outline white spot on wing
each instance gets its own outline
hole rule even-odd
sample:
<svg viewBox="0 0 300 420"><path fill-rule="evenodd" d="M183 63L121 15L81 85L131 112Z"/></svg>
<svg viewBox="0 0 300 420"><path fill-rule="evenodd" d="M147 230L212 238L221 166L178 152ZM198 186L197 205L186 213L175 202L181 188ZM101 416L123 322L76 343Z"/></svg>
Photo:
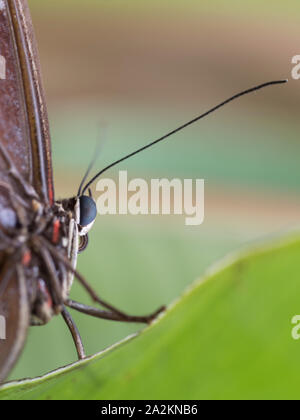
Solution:
<svg viewBox="0 0 300 420"><path fill-rule="evenodd" d="M5 4L4 0L0 0L0 11L4 11L5 9Z"/></svg>
<svg viewBox="0 0 300 420"><path fill-rule="evenodd" d="M5 56L4 58L1 54L0 56L0 79L5 80L6 78L6 61ZM0 1L1 3L1 0Z"/></svg>
<svg viewBox="0 0 300 420"><path fill-rule="evenodd" d="M8 208L3 208L0 213L0 221L1 225L7 228L13 228L16 226L17 220L15 212L12 209Z"/></svg>

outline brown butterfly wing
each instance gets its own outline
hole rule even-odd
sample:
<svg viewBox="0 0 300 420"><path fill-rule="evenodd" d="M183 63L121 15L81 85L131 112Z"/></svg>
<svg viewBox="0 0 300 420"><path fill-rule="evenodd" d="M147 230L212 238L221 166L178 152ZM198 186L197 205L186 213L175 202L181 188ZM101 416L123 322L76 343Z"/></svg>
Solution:
<svg viewBox="0 0 300 420"><path fill-rule="evenodd" d="M18 357L23 347L26 336L28 326L29 312L26 287L26 283L22 273L12 273L7 278L7 286L2 293L0 300L0 379L0 383L3 382L9 373ZM5 276L7 270L3 270L2 275L2 280Z"/></svg>
<svg viewBox="0 0 300 420"><path fill-rule="evenodd" d="M28 6L26 0L0 0L0 142L24 181L33 186L42 202L52 204L54 200L52 174L50 141L47 114L41 82L40 71L36 45ZM5 379L21 351L29 322L29 307L26 288L26 280L19 271L8 272L9 262L0 237L0 328L4 318L6 325L6 339L0 339L0 382ZM8 192L2 185L0 189L0 230L14 224L15 214ZM8 185L13 188L14 194L24 197L22 187L7 172L7 162L0 151L0 183Z"/></svg>
<svg viewBox="0 0 300 420"><path fill-rule="evenodd" d="M41 81L39 60L28 6L26 0L5 0L0 2L0 50L2 67L5 63L6 70L1 72L4 78L0 79L0 141L5 147L24 179L34 186L42 201L52 203L54 199L53 190L51 155L51 148L47 113ZM1 171L4 164L1 159L0 166Z"/></svg>

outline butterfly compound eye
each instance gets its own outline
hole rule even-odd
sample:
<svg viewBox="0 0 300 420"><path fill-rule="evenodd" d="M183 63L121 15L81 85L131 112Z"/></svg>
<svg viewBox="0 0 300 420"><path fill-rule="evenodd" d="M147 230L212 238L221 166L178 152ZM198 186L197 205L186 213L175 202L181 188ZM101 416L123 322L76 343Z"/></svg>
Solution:
<svg viewBox="0 0 300 420"><path fill-rule="evenodd" d="M95 201L90 197L88 196L84 196L84 195L79 197L80 205L80 226L85 227L93 223L96 218L97 214L97 209Z"/></svg>

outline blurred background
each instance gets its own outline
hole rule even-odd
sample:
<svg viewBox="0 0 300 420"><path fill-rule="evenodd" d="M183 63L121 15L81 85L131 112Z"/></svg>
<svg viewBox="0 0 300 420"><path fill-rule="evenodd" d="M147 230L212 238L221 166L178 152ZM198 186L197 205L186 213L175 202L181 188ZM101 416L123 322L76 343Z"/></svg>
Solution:
<svg viewBox="0 0 300 420"><path fill-rule="evenodd" d="M139 155L107 173L107 177L117 177L119 170L128 170L129 177L156 178L205 178L205 223L197 227L186 227L181 216L100 216L91 234L89 249L79 257L79 269L104 299L133 314L143 314L175 299L213 262L231 251L261 239L278 234L297 225L300 217L299 122L300 81L291 80L291 58L299 53L299 18L300 6L298 1L239 1L119 0L29 0L38 41L52 134L56 198L69 197L76 192L99 135L99 127L107 126L107 135L97 167L101 169L105 165L196 116L234 93L272 79L290 78L288 85L271 88L241 99L155 148ZM48 326L30 328L26 348L10 378L16 378L39 375L76 360L76 353L69 333L61 318L56 318ZM139 329L139 325L127 325L94 319L81 314L72 313L81 332L88 355L99 351ZM89 304L89 299L76 283L71 293L73 298Z"/></svg>

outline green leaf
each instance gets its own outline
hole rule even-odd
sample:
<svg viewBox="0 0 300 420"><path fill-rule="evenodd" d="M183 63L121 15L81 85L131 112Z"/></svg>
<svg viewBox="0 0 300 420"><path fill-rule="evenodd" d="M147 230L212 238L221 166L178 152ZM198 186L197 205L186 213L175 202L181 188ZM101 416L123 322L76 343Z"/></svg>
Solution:
<svg viewBox="0 0 300 420"><path fill-rule="evenodd" d="M300 278L299 274L300 242L298 238L292 238L275 244L260 246L250 252L241 253L237 256L231 257L212 269L178 301L154 324L140 333L89 359L58 370L43 377L4 385L0 391L0 399L218 399L298 399L300 395L300 341L294 341L291 334L293 326L291 321L294 315L300 314Z"/></svg>

